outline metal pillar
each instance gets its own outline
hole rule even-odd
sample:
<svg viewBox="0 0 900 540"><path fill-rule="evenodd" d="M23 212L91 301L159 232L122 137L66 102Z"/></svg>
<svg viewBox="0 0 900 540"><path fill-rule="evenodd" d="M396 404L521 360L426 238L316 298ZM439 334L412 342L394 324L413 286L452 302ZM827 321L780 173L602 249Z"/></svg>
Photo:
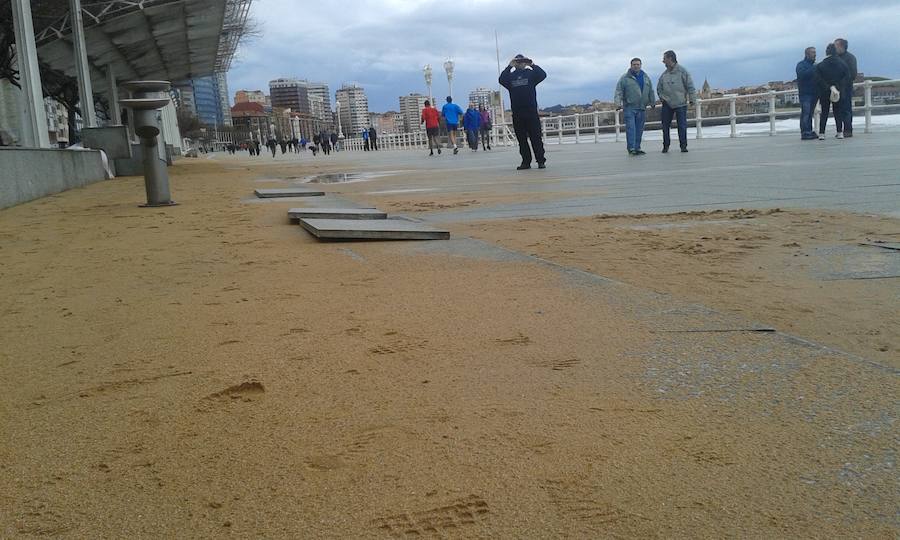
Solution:
<svg viewBox="0 0 900 540"><path fill-rule="evenodd" d="M872 118L872 80L866 80L864 84L864 96L865 100L864 104L865 108L865 133L871 133Z"/></svg>
<svg viewBox="0 0 900 540"><path fill-rule="evenodd" d="M107 82L109 97L110 121L112 125L122 125L118 93L118 89L113 68L111 64L106 67Z"/></svg>
<svg viewBox="0 0 900 540"><path fill-rule="evenodd" d="M96 121L91 80L84 36L81 0L69 0L72 37L75 54L76 74L79 87L79 96L81 115L85 127L96 127Z"/></svg>
<svg viewBox="0 0 900 540"><path fill-rule="evenodd" d="M702 122L703 118L702 113L702 99L698 97L696 103L695 112L696 110L696 139L702 139Z"/></svg>
<svg viewBox="0 0 900 540"><path fill-rule="evenodd" d="M22 87L22 97L19 105L22 128L21 139L24 146L44 148L49 148L50 144L46 114L43 101L42 90L31 11L30 0L12 0L12 11L16 44L16 57L20 76L19 80Z"/></svg>
<svg viewBox="0 0 900 540"><path fill-rule="evenodd" d="M769 98L768 102L769 106L770 136L775 136L777 132L776 131L776 95L774 91L770 90L769 93Z"/></svg>

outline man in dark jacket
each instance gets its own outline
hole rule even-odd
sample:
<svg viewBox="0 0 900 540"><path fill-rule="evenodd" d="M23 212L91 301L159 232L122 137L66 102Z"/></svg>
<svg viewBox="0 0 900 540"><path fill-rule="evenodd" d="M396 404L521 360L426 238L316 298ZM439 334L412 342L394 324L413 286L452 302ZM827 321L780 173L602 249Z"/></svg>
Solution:
<svg viewBox="0 0 900 540"><path fill-rule="evenodd" d="M816 47L808 47L805 51L805 58L797 64L796 69L798 91L801 109L800 123L801 135L801 140L814 140L818 138L812 124L812 118L819 94L816 84L816 69L815 65L816 55ZM828 104L823 103L823 108Z"/></svg>
<svg viewBox="0 0 900 540"><path fill-rule="evenodd" d="M378 150L377 133L376 129L374 125L369 127L368 131L369 135L369 142L371 150L376 151Z"/></svg>
<svg viewBox="0 0 900 540"><path fill-rule="evenodd" d="M544 169L546 160L542 138L542 132L536 97L536 86L546 78L546 73L530 59L518 54L511 60L508 67L502 71L499 77L499 83L509 91L514 129L519 145L522 162L517 170L531 169L532 149L539 168ZM529 148L529 138L531 143L531 148Z"/></svg>
<svg viewBox="0 0 900 540"><path fill-rule="evenodd" d="M832 86L843 95L848 84L850 72L847 66L836 54L836 46L832 43L826 47L826 58L816 65L816 75L819 91L819 99L822 106L819 129L819 139L824 139L829 110L829 104L835 105L834 109L837 132L836 138L843 139L843 118L838 105L830 100Z"/></svg>
<svg viewBox="0 0 900 540"><path fill-rule="evenodd" d="M843 116L844 128L843 132L845 137L852 137L853 133L853 112L852 108L853 104L853 85L858 75L858 69L857 60L855 56L847 50L848 46L848 41L843 38L839 38L834 41L837 55L847 65L849 72L849 83L846 89L841 88L841 98L839 107Z"/></svg>

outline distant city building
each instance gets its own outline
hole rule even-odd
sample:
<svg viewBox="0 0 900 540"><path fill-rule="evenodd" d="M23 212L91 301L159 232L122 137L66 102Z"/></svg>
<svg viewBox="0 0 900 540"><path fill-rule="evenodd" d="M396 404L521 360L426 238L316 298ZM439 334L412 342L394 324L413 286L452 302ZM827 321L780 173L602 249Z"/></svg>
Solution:
<svg viewBox="0 0 900 540"><path fill-rule="evenodd" d="M271 104L274 109L289 109L295 112L310 114L310 106L308 88L307 82L299 79L280 78L269 82Z"/></svg>
<svg viewBox="0 0 900 540"><path fill-rule="evenodd" d="M230 123L230 108L227 104L227 87L222 88L221 84L226 84L219 75L206 76L176 83L173 87L176 105L179 109L184 110L197 117L201 123L211 127L226 125L226 119Z"/></svg>
<svg viewBox="0 0 900 540"><path fill-rule="evenodd" d="M249 102L262 104L264 106L271 106L268 96L259 90L239 90L235 92L234 101L235 104Z"/></svg>
<svg viewBox="0 0 900 540"><path fill-rule="evenodd" d="M220 101L219 109L220 109L222 116L222 124L226 126L231 126L232 123L230 110L231 106L229 102L229 94L227 80L227 74L224 72L219 72L216 76L218 97Z"/></svg>
<svg viewBox="0 0 900 540"><path fill-rule="evenodd" d="M349 137L355 137L360 135L362 129L368 127L368 101L363 88L355 84L345 84L336 93L336 101L340 103L340 119L342 128L345 135Z"/></svg>
<svg viewBox="0 0 900 540"><path fill-rule="evenodd" d="M258 102L236 100L235 105L230 109L233 125L239 134L238 138L244 137L247 140L261 140L263 143L268 138L269 126L269 116L266 112L263 104Z"/></svg>
<svg viewBox="0 0 900 540"><path fill-rule="evenodd" d="M331 119L331 111L332 109L329 86L325 83L317 82L308 82L307 85L309 98L310 102L311 114L320 120L330 123ZM313 112L314 101L317 105L317 109Z"/></svg>
<svg viewBox="0 0 900 540"><path fill-rule="evenodd" d="M405 125L406 115L395 111L388 111L378 116L379 132L385 134L400 133L405 131Z"/></svg>
<svg viewBox="0 0 900 540"><path fill-rule="evenodd" d="M403 118L402 131L407 132L415 132L424 130L423 124L419 122L422 109L424 108L424 103L428 97L418 93L410 93L409 95L401 96L399 98L400 113Z"/></svg>
<svg viewBox="0 0 900 540"><path fill-rule="evenodd" d="M468 101L475 104L476 108L479 106L483 106L488 109L492 108L493 100L493 96L496 91L489 89L480 87L469 93Z"/></svg>

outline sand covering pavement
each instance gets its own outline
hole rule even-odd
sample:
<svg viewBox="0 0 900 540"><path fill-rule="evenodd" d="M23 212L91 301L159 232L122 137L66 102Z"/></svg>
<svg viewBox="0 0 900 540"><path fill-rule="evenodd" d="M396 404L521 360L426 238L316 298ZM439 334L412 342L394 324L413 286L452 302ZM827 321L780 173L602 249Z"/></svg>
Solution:
<svg viewBox="0 0 900 540"><path fill-rule="evenodd" d="M68 537L217 537L322 538L431 536L486 538L558 537L897 536L897 374L824 348L800 346L778 335L736 332L718 335L663 334L658 320L702 299L687 267L658 288L669 295L646 292L655 260L636 254L641 287L597 279L525 257L463 256L474 243L318 243L286 219L285 211L297 202L245 204L260 172L194 160L173 167L173 191L180 207L141 210L142 180L131 178L99 183L0 212L0 535ZM556 251L571 244L550 239L564 228L573 248L586 245L598 221L507 224L493 233L471 224L453 225L454 234L471 234L603 275L606 268L627 273L626 260L601 268L596 257ZM866 355L883 363L896 350L896 320L880 311L883 320L871 342L844 337L858 354L884 345L888 356ZM736 272L744 256L699 261L711 271ZM672 268L684 251L656 247L661 268ZM742 223L752 243L788 242ZM741 314L779 326L790 317L772 322L750 307ZM684 308L692 323L716 316ZM624 228L621 240L638 240L640 231ZM711 305L726 312L740 300ZM787 212L758 219L789 219ZM787 330L803 335L809 325Z"/></svg>

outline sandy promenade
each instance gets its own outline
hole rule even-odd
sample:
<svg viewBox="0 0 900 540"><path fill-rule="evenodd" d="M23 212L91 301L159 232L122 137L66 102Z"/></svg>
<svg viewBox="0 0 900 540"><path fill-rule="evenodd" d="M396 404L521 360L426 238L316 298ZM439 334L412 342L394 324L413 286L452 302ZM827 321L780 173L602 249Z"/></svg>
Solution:
<svg viewBox="0 0 900 540"><path fill-rule="evenodd" d="M868 237L900 241L900 219L808 210L609 218L594 217L449 223L453 241L424 243L319 243L285 218L286 210L303 202L247 202L254 187L281 186L265 179L344 171L359 166L337 160L309 163L184 160L171 169L176 207L142 210L142 178L102 182L0 212L0 537L125 538L371 538L838 537L890 538L899 535L897 458L900 330L897 280L820 281L800 272L821 263L824 245ZM324 185L354 202L421 215L518 199L511 194L365 194L393 182L390 174L361 186ZM745 331L757 323L780 332ZM520 198L563 197L545 191Z"/></svg>

